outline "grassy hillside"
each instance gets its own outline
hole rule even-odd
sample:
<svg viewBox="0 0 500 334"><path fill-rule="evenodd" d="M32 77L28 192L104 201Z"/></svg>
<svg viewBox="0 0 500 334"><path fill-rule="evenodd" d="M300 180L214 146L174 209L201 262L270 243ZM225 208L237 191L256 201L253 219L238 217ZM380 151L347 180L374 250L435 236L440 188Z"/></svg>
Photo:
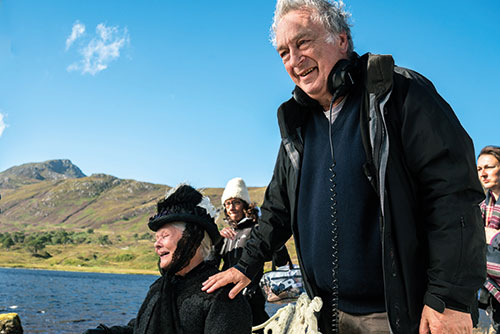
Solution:
<svg viewBox="0 0 500 334"><path fill-rule="evenodd" d="M0 174L0 266L88 271L144 273L156 273L156 257L153 251L152 234L147 227L148 218L154 214L157 202L169 188L168 186L130 180L126 180L103 174L97 174L86 176L68 160L56 160L13 167ZM201 190L212 202L215 206L221 208L220 200L224 188L206 188ZM260 205L263 199L265 187L251 188L249 190L251 198ZM296 254L291 243L288 247L294 259ZM222 228L223 223L221 214L216 223Z"/></svg>
<svg viewBox="0 0 500 334"><path fill-rule="evenodd" d="M112 231L122 229L137 229L139 224L149 217L154 210L156 202L165 192L168 186L158 185L130 180L122 180L109 175L100 174L82 178L74 179L44 181L32 184L24 185L15 189L2 189L2 196L0 222L4 231L24 230L29 231L48 230L60 228L73 230L74 229L101 228Z"/></svg>
<svg viewBox="0 0 500 334"><path fill-rule="evenodd" d="M129 246L114 243L110 245L80 244L76 245L49 245L37 256L27 248L13 248L7 251L0 252L0 266L7 267L15 267L60 270L73 271L87 271L119 273L157 274L156 266L157 256L153 253L152 242L150 241L141 240ZM46 254L50 254L51 258L44 258Z"/></svg>

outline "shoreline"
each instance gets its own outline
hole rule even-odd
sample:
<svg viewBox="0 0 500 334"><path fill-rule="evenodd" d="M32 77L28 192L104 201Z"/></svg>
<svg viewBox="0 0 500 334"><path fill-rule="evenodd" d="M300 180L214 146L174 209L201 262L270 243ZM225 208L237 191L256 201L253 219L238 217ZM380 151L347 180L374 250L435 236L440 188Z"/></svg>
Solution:
<svg viewBox="0 0 500 334"><path fill-rule="evenodd" d="M90 267L68 266L54 265L50 266L44 265L29 265L17 263L18 264L0 263L0 268L13 269L41 270L54 271L79 272L99 273L108 274L117 274L140 275L150 275L159 276L159 272L151 270L136 269L109 267Z"/></svg>

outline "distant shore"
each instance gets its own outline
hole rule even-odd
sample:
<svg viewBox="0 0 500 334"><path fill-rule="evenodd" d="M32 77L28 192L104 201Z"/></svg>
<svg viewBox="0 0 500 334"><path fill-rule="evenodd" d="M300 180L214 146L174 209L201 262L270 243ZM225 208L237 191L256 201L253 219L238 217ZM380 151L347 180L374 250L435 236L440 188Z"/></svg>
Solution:
<svg viewBox="0 0 500 334"><path fill-rule="evenodd" d="M127 274L150 275L159 275L159 271L136 269L125 268L107 267L90 267L74 266L52 265L39 265L35 264L31 265L23 264L0 263L1 268L27 269L38 270L65 271L72 272L88 272L99 273L122 274Z"/></svg>

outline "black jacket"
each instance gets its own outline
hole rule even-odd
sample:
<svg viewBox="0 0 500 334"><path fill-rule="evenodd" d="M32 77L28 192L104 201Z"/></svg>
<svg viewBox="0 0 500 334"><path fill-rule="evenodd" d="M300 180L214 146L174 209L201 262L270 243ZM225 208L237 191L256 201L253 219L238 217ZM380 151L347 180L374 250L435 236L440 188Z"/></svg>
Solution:
<svg viewBox="0 0 500 334"><path fill-rule="evenodd" d="M208 277L217 273L217 269L212 263L204 262L183 276L177 276L171 288L174 292L174 302L170 307L174 308L175 317L182 333L197 334L204 334L221 333L232 334L236 333L247 334L251 331L252 318L250 306L240 294L235 300L230 300L228 296L231 286L227 286L211 294L201 291L202 284ZM163 276L152 284L144 301L135 319L131 320L127 326L115 326L108 328L102 324L100 328L106 328L106 333L117 334L141 334L158 333L156 329L161 321L154 310L159 307ZM167 313L168 309L162 310L162 314Z"/></svg>
<svg viewBox="0 0 500 334"><path fill-rule="evenodd" d="M439 95L430 81L413 71L394 66L392 57L366 54L359 59L361 72L356 85L362 85L363 95L360 111L360 127L368 163L364 167L366 175L379 196L381 211L381 231L386 305L392 331L396 333L417 333L424 303L439 311L447 307L468 312L477 290L483 283L485 275L485 240L478 204L484 196L477 176L472 142L448 104ZM294 236L298 257L301 265L301 248L297 234L296 210L300 171L303 152L302 128L312 109L298 104L293 98L279 106L278 117L282 140L272 179L266 191L259 228L253 231L238 266L248 277L252 277L263 261L268 260L273 251L285 243L290 236ZM303 272L306 289L310 297L316 295L316 288Z"/></svg>
<svg viewBox="0 0 500 334"><path fill-rule="evenodd" d="M237 235L233 239L223 238L222 248L220 254L224 263L222 270L225 270L235 265L238 261L241 256L242 251L249 236L251 231L257 223L256 221L245 217L239 222L237 224L233 229Z"/></svg>

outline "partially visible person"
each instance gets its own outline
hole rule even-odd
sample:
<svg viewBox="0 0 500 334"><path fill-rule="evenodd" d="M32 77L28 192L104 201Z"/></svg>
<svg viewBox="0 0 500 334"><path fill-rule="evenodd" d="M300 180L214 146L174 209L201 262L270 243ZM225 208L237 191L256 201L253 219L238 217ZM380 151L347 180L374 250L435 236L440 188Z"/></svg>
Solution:
<svg viewBox="0 0 500 334"><path fill-rule="evenodd" d="M480 204L482 215L485 225L486 239L487 243L490 243L492 238L499 232L500 226L500 202L497 201L500 194L500 147L496 146L486 146L480 152L477 163L477 169L479 178L486 192L486 199Z"/></svg>
<svg viewBox="0 0 500 334"><path fill-rule="evenodd" d="M482 289L480 291L480 298L479 303L480 307L485 309L491 320L494 330L499 334L500 326L500 227L500 201L498 201L500 193L500 147L496 146L486 146L481 151L478 157L477 166L478 175L481 182L486 193L486 198L480 205L485 231L486 241L489 245L487 251L487 278Z"/></svg>
<svg viewBox="0 0 500 334"><path fill-rule="evenodd" d="M224 221L228 225L221 230L220 235L224 238L220 255L223 261L222 271L235 266L241 257L243 249L251 232L258 224L259 210L256 204L251 202L247 186L242 178L237 177L228 181L221 198L225 216ZM265 310L265 298L259 286L259 282L263 274L263 267L261 267L257 275L249 286L244 289L243 294L248 301L252 309L253 325L259 325L266 321L269 317ZM279 265L283 265L290 260L286 247L284 245L274 256Z"/></svg>
<svg viewBox="0 0 500 334"><path fill-rule="evenodd" d="M209 200L189 185L181 185L167 193L165 199L158 202L156 215L150 218L148 225L151 230L155 232L154 250L159 257L159 265L162 276L153 283L135 319L131 320L127 326L117 326L109 327L102 325L95 329L86 330L85 334L109 333L114 334L151 334L160 333L183 334L221 333L232 334L236 333L247 334L251 332L251 311L247 302L242 296L231 301L227 295L230 289L213 295L206 294L200 290L202 282L212 275L218 272L213 252L214 247L221 239L212 215L215 211Z"/></svg>

